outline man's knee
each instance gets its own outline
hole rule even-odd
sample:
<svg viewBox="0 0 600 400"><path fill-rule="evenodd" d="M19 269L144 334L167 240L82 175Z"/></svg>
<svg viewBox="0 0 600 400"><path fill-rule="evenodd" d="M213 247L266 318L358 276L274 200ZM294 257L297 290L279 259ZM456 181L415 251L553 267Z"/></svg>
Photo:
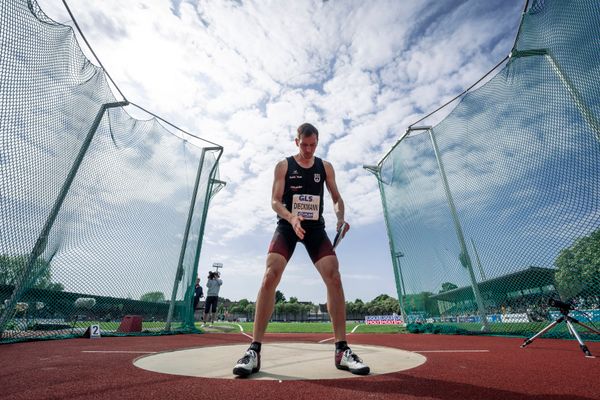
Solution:
<svg viewBox="0 0 600 400"><path fill-rule="evenodd" d="M271 268L267 268L264 275L262 285L265 288L272 288L278 285L279 282L281 278L281 271L280 273L277 269Z"/></svg>
<svg viewBox="0 0 600 400"><path fill-rule="evenodd" d="M263 279L262 286L265 288L272 289L277 286L280 280L284 270L286 261L284 257L278 254L269 254L267 261L267 265Z"/></svg>
<svg viewBox="0 0 600 400"><path fill-rule="evenodd" d="M323 278L328 286L341 287L342 287L341 275L338 270L339 269L334 269L336 270L327 271Z"/></svg>
<svg viewBox="0 0 600 400"><path fill-rule="evenodd" d="M329 256L324 258L317 262L317 266L325 283L329 286L342 287L341 275L339 271L339 265L335 256Z"/></svg>

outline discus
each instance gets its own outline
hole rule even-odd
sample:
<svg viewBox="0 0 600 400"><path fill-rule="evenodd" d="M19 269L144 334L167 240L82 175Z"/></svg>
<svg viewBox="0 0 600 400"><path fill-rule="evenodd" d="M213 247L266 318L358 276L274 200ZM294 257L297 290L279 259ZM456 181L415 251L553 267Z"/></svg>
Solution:
<svg viewBox="0 0 600 400"><path fill-rule="evenodd" d="M344 237L345 236L344 231L346 228L347 224L345 221L340 227L337 232L333 242L333 249L335 249L337 247Z"/></svg>

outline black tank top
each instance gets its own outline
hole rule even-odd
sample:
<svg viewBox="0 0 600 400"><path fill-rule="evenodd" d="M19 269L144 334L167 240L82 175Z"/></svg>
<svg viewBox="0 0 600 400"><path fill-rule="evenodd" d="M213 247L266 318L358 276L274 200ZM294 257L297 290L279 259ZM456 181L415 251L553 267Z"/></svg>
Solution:
<svg viewBox="0 0 600 400"><path fill-rule="evenodd" d="M325 168L322 159L315 157L313 166L309 168L305 168L299 165L293 156L286 158L288 166L285 178L285 184L282 202L285 206L287 210L293 213L292 206L294 199L294 195L298 195L297 200L308 201L312 200L311 196L319 196L318 220L309 220L305 217L302 225L313 225L324 224L323 213L323 203L324 185L326 177ZM314 210L311 204L304 204L301 206L297 206L299 215L303 215L303 211L302 207L306 208L309 216ZM279 223L289 223L285 220L280 218Z"/></svg>

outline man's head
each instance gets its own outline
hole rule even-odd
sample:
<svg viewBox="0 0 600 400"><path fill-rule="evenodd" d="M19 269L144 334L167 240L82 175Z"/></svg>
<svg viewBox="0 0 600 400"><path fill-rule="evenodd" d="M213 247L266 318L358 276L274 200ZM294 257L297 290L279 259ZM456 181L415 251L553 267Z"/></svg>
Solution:
<svg viewBox="0 0 600 400"><path fill-rule="evenodd" d="M297 137L295 138L299 139L303 136L305 137L313 135L316 135L317 141L319 133L317 129L312 124L308 123L302 123L297 129Z"/></svg>
<svg viewBox="0 0 600 400"><path fill-rule="evenodd" d="M300 156L305 159L311 159L314 155L318 142L318 131L312 124L308 123L304 123L297 128L297 137L295 138L295 142L298 147L300 152Z"/></svg>

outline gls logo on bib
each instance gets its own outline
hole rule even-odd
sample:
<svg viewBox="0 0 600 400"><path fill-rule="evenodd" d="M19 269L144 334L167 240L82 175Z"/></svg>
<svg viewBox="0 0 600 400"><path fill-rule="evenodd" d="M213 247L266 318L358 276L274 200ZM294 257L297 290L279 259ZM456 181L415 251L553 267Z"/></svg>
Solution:
<svg viewBox="0 0 600 400"><path fill-rule="evenodd" d="M297 216L302 216L306 220L319 220L320 196L316 195L299 194L295 194L292 198L292 215Z"/></svg>

